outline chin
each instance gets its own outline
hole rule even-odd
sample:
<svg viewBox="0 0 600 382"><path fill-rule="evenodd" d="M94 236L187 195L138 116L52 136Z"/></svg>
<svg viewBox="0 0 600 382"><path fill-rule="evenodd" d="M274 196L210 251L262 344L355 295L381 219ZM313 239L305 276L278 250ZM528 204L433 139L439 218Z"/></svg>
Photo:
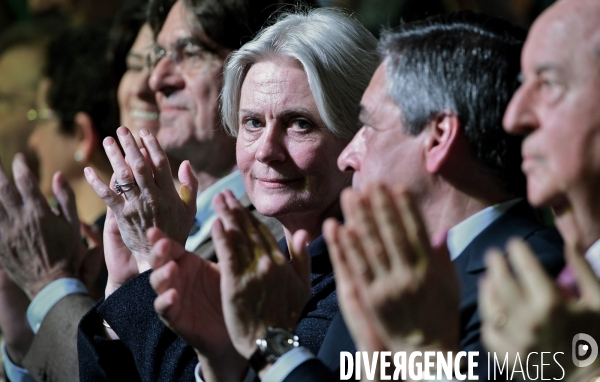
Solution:
<svg viewBox="0 0 600 382"><path fill-rule="evenodd" d="M257 211L263 215L276 218L296 213L300 210L304 211L303 205L306 203L296 197L298 195L290 195L286 193L270 193L264 192L256 193L256 192L249 196L252 202Z"/></svg>

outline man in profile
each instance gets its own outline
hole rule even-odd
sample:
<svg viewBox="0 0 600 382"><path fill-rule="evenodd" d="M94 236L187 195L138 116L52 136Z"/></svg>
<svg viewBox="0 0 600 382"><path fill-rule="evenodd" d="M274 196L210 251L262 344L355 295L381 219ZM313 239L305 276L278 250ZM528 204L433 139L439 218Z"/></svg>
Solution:
<svg viewBox="0 0 600 382"><path fill-rule="evenodd" d="M499 353L562 352L561 367L545 374L556 379L590 380L600 375L599 359L586 367L575 367L571 359L571 342L577 333L586 333L599 341L598 320L600 316L600 284L597 278L600 274L600 181L600 84L600 2L592 0L561 0L544 12L533 24L522 53L523 82L512 99L504 117L504 127L510 133L524 136L522 151L524 160L522 168L527 177L527 194L531 205L551 207L555 214L555 222L569 248L566 254L569 265L559 275L557 282L570 298L541 273L530 249L518 242L513 245L508 258L516 274L509 273L507 261L497 254L489 258L491 274L482 287L485 292L481 297L484 340L490 349ZM508 296L503 292L521 287L524 293ZM508 317L502 325L494 324L494 316Z"/></svg>

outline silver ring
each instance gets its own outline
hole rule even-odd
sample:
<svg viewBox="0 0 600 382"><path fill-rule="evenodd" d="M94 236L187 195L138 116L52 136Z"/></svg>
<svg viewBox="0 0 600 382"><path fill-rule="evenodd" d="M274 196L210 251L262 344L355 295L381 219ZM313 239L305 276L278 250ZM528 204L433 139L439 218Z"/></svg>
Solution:
<svg viewBox="0 0 600 382"><path fill-rule="evenodd" d="M135 185L136 187L136 182L134 181L124 183L120 183L116 180L115 179L114 184L117 195L121 195L127 191L130 191Z"/></svg>

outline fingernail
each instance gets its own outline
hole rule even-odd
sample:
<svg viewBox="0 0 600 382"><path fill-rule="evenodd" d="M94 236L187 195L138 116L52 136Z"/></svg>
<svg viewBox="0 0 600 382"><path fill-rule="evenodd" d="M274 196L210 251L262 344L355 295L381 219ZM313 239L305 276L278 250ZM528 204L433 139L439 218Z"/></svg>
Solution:
<svg viewBox="0 0 600 382"><path fill-rule="evenodd" d="M84 173L86 177L90 177L92 173L91 172L91 168L89 167L85 167L84 169Z"/></svg>
<svg viewBox="0 0 600 382"><path fill-rule="evenodd" d="M147 129L142 129L140 132L140 136L145 137L151 134L150 133Z"/></svg>
<svg viewBox="0 0 600 382"><path fill-rule="evenodd" d="M109 147L109 146L113 145L114 141L115 140L111 137L108 137L104 139L103 144L105 147Z"/></svg>
<svg viewBox="0 0 600 382"><path fill-rule="evenodd" d="M122 136L126 136L128 133L129 132L127 128L123 126L122 126L118 128L117 133L118 135Z"/></svg>

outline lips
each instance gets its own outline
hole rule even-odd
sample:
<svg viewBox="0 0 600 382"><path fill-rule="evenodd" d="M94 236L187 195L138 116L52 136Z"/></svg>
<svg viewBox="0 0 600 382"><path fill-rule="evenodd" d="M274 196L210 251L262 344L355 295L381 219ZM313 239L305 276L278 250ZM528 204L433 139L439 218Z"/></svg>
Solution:
<svg viewBox="0 0 600 382"><path fill-rule="evenodd" d="M157 121L158 119L158 112L139 109L133 109L130 114L132 118L150 121Z"/></svg>
<svg viewBox="0 0 600 382"><path fill-rule="evenodd" d="M536 165L540 163L543 159L541 156L535 155L523 155L522 159L521 170L525 173L532 170Z"/></svg>
<svg viewBox="0 0 600 382"><path fill-rule="evenodd" d="M278 189L288 187L293 184L301 180L298 178L294 179L284 178L255 178L263 188L270 189Z"/></svg>

